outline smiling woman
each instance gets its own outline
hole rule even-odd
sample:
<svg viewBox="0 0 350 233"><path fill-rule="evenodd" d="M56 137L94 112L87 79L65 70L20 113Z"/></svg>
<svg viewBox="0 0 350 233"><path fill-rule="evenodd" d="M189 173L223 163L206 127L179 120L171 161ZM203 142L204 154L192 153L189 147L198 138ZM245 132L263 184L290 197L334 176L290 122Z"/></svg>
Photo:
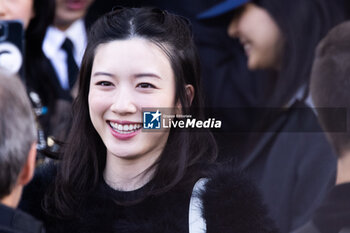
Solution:
<svg viewBox="0 0 350 233"><path fill-rule="evenodd" d="M131 190L142 187L149 179L141 179L124 180L113 171L125 160L129 161L128 165L135 177L156 162L164 148L169 135L169 131L163 131L149 133L141 132L142 120L142 108L175 108L175 80L171 65L165 53L155 44L144 39L133 38L124 40L117 40L100 45L97 49L92 68L92 75L90 83L89 100L89 110L92 123L107 148L107 161L104 176L107 183L124 190ZM189 85L187 87L193 90L193 86Z"/></svg>
<svg viewBox="0 0 350 233"><path fill-rule="evenodd" d="M283 1L277 0L246 0L241 2L236 9L231 9L234 16L228 26L228 33L230 37L239 38L244 48L248 58L248 68L252 70L260 69L274 71L271 73L276 79L276 83L271 93L269 106L278 107L285 106L298 95L303 95L300 99L304 100L307 96L311 66L316 46L319 41L328 31L333 26L344 19L344 10L341 1L313 0L306 1L302 0L296 0L292 1L288 0Z"/></svg>
<svg viewBox="0 0 350 233"><path fill-rule="evenodd" d="M248 58L248 65L249 69L263 69L272 68L279 70L281 65L283 41L282 33L275 21L265 9L252 3L248 3L243 6L239 13L233 19L228 27L228 32L229 36L239 38Z"/></svg>
<svg viewBox="0 0 350 233"><path fill-rule="evenodd" d="M174 232L187 233L190 229L201 230L207 228L207 232L243 232L256 233L275 232L273 225L267 217L265 210L255 189L241 173L237 173L231 168L218 167L214 162L216 158L216 144L210 132L204 130L173 128L158 131L146 132L142 130L142 108L165 108L174 109L168 115L190 115L196 119L203 119L198 60L187 19L155 8L119 8L99 19L92 28L79 77L80 89L74 105L73 124L62 160L56 168L43 168L34 179L34 184L28 188L25 197L31 195L41 200L43 193L37 190L45 190L45 184L52 182L44 197L44 210L30 212L45 221L48 232L129 232L137 233ZM192 221L192 217L196 215L190 207L196 197L203 202L203 208L196 211L206 221ZM200 188L192 194L193 188L205 184L205 188ZM46 181L51 176L56 176L53 181ZM33 203L29 206L41 206Z"/></svg>

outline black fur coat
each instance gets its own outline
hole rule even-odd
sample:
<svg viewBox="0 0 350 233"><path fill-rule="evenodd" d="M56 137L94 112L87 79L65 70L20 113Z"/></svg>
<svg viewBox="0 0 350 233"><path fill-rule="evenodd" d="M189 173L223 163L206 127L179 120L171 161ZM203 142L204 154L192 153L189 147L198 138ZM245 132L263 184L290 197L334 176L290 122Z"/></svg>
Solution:
<svg viewBox="0 0 350 233"><path fill-rule="evenodd" d="M120 201L131 200L142 193L142 189L130 192L115 191L102 180L96 191L90 195L77 210L78 218L62 220L50 217L43 212L40 204L46 189L55 174L53 167L40 169L32 182L25 190L20 207L45 222L48 233L55 232L107 233L111 232L120 233L189 233L189 204L194 182L187 185L178 185L170 191L159 196L149 197L137 204L125 206L116 203L115 200ZM227 167L221 167L208 175L208 180L204 191L200 193L203 205L202 213L206 223L208 233L270 233L277 232L272 221L267 216L267 212L256 189L242 174Z"/></svg>

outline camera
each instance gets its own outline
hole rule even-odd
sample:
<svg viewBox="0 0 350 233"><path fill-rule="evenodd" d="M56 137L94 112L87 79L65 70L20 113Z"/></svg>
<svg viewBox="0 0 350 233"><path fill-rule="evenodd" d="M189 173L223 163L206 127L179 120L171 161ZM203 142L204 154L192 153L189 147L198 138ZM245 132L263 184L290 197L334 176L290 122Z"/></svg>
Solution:
<svg viewBox="0 0 350 233"><path fill-rule="evenodd" d="M18 74L24 82L24 67L23 69L24 58L23 54L24 48L24 36L23 25L20 21L14 20L8 21L0 21L0 69L10 74Z"/></svg>

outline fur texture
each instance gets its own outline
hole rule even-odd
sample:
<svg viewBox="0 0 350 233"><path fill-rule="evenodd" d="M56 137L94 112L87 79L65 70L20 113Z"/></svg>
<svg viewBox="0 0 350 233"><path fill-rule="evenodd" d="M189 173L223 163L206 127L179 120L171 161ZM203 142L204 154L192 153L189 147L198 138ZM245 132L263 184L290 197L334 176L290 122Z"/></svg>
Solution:
<svg viewBox="0 0 350 233"><path fill-rule="evenodd" d="M263 233L269 233L276 232L273 222L267 218L267 212L266 207L262 204L262 200L256 188L248 179L244 177L243 173L237 171L233 171L231 167L225 166L214 170L202 194L203 206L203 214L207 224L207 232L230 233L234 232L245 233L252 233L256 232Z"/></svg>

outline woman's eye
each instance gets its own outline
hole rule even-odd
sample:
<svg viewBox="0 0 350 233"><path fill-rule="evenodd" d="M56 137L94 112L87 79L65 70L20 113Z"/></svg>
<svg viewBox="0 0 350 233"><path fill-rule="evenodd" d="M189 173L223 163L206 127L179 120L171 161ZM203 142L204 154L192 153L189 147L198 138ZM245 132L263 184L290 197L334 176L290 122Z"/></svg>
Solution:
<svg viewBox="0 0 350 233"><path fill-rule="evenodd" d="M103 86L111 86L112 84L110 82L106 81L99 81L101 82L97 82L96 85Z"/></svg>
<svg viewBox="0 0 350 233"><path fill-rule="evenodd" d="M137 85L137 87L144 88L155 88L155 86L149 83L141 83Z"/></svg>

